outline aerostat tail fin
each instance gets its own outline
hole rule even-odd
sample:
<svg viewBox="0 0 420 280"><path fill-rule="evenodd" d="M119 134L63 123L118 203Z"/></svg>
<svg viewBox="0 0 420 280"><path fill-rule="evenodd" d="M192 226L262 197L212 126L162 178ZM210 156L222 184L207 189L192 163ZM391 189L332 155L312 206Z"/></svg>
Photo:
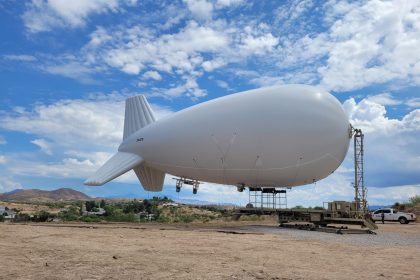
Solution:
<svg viewBox="0 0 420 280"><path fill-rule="evenodd" d="M139 156L131 153L121 152L117 152L114 156L109 159L95 174L95 175L91 177L84 182L85 185L94 186L99 186L104 184L116 178L137 166L141 164L144 160Z"/></svg>
<svg viewBox="0 0 420 280"><path fill-rule="evenodd" d="M150 167L145 164L143 164L138 166L133 169L145 190L154 192L158 192L162 191L165 177L165 173L161 171L154 168Z"/></svg>
<svg viewBox="0 0 420 280"><path fill-rule="evenodd" d="M143 158L136 154L124 152L117 152L114 156L107 161L95 174L95 175L85 181L83 184L93 186L100 186L116 178L132 169L134 170L145 190L152 191L161 191L164 183L165 173L161 171L143 164ZM142 128L156 121L155 117L151 108L144 95L137 95L126 100L125 113L124 130L123 139L125 139Z"/></svg>
<svg viewBox="0 0 420 280"><path fill-rule="evenodd" d="M144 95L138 95L129 98L126 100L125 111L124 130L123 139L125 139L140 129L156 121L156 119L151 108Z"/></svg>

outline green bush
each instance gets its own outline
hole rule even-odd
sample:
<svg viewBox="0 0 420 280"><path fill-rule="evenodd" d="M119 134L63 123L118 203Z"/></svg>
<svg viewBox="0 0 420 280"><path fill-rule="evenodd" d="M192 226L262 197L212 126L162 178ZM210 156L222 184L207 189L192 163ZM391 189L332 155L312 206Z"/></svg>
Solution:
<svg viewBox="0 0 420 280"><path fill-rule="evenodd" d="M109 221L120 222L138 222L139 220L139 218L135 215L131 213L125 214L127 213L118 213L118 212L111 216L104 216L105 220Z"/></svg>
<svg viewBox="0 0 420 280"><path fill-rule="evenodd" d="M259 221L264 219L265 218L259 215L244 215L240 217L240 220L243 221Z"/></svg>
<svg viewBox="0 0 420 280"><path fill-rule="evenodd" d="M13 220L15 222L26 222L31 221L31 217L28 214L24 213L18 213Z"/></svg>
<svg viewBox="0 0 420 280"><path fill-rule="evenodd" d="M177 217L179 219L175 219L175 222L188 223L192 222L194 221L194 217L191 215L179 215L181 216Z"/></svg>
<svg viewBox="0 0 420 280"><path fill-rule="evenodd" d="M33 216L31 220L35 222L44 222L48 221L49 218L53 218L56 216L54 215L53 215L48 212L41 210L43 211L36 212Z"/></svg>
<svg viewBox="0 0 420 280"><path fill-rule="evenodd" d="M78 221L81 216L77 213L75 213L71 211L65 211L67 212L62 212L58 214L58 218L62 219L64 221Z"/></svg>
<svg viewBox="0 0 420 280"><path fill-rule="evenodd" d="M90 216L85 216L81 217L81 219L80 220L84 222L100 222L103 220L100 217L92 215L88 215Z"/></svg>

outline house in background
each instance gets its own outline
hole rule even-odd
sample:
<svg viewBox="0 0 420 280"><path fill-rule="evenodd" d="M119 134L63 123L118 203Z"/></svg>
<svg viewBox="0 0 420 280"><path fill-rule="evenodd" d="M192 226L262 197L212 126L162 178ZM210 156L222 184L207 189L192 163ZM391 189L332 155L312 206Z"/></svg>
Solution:
<svg viewBox="0 0 420 280"><path fill-rule="evenodd" d="M0 206L0 215L4 216L5 219L14 219L16 215L16 212L12 210L7 207L3 206Z"/></svg>

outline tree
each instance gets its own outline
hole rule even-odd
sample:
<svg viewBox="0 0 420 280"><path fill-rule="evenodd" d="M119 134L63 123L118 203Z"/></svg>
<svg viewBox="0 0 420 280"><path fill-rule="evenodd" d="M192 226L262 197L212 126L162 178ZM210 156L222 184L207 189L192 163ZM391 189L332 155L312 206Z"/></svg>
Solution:
<svg viewBox="0 0 420 280"><path fill-rule="evenodd" d="M42 210L38 212L34 215L33 220L36 222L46 222L50 217L50 216L52 217L50 213L43 210Z"/></svg>
<svg viewBox="0 0 420 280"><path fill-rule="evenodd" d="M96 207L96 202L94 201L87 201L85 202L86 210L87 211L89 212L92 211L92 209Z"/></svg>
<svg viewBox="0 0 420 280"><path fill-rule="evenodd" d="M145 211L149 213L151 213L152 205L147 199L144 199L143 203Z"/></svg>
<svg viewBox="0 0 420 280"><path fill-rule="evenodd" d="M106 202L103 198L100 203L100 208L104 208L106 206Z"/></svg>

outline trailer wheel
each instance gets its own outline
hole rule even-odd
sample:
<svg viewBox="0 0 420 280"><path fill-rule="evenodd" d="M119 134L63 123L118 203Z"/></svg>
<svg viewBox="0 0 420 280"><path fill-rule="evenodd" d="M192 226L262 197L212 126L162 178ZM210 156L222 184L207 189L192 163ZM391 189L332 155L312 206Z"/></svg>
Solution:
<svg viewBox="0 0 420 280"><path fill-rule="evenodd" d="M408 224L408 220L404 217L401 217L397 220L401 223L399 224Z"/></svg>

